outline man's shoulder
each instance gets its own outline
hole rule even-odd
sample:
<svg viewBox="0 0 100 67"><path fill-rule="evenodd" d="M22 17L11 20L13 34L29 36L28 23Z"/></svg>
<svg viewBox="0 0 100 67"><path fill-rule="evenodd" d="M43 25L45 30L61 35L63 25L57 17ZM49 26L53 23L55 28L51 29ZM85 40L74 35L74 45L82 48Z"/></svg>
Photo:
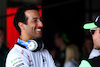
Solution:
<svg viewBox="0 0 100 67"><path fill-rule="evenodd" d="M13 53L19 50L17 49L18 47L16 45L16 43L13 48L9 51L9 54Z"/></svg>
<svg viewBox="0 0 100 67"><path fill-rule="evenodd" d="M50 52L46 49L44 49L40 51L45 54L46 52L46 54Z"/></svg>
<svg viewBox="0 0 100 67"><path fill-rule="evenodd" d="M79 67L99 67L100 65L100 56L96 57L95 57L91 59L86 60L82 60L81 63Z"/></svg>
<svg viewBox="0 0 100 67"><path fill-rule="evenodd" d="M80 67L92 67L90 63L86 60L82 60L79 66Z"/></svg>
<svg viewBox="0 0 100 67"><path fill-rule="evenodd" d="M43 56L47 57L51 55L50 54L48 50L47 49L43 49L41 52Z"/></svg>
<svg viewBox="0 0 100 67"><path fill-rule="evenodd" d="M8 54L6 60L6 64L8 61L8 63L12 63L12 60L14 61L15 60L23 60L21 59L26 58L27 60L28 57L25 50L21 49L21 47L20 47L16 45L16 46L13 47ZM11 62L10 62L10 61L11 61Z"/></svg>
<svg viewBox="0 0 100 67"><path fill-rule="evenodd" d="M88 59L88 61L93 67L97 67L100 66L100 56L96 57L95 57L91 59Z"/></svg>
<svg viewBox="0 0 100 67"><path fill-rule="evenodd" d="M9 52L7 56L8 57L12 57L13 58L16 54L17 56L18 49L17 51L15 47L13 47Z"/></svg>
<svg viewBox="0 0 100 67"><path fill-rule="evenodd" d="M21 54L24 50L19 46L15 44L14 46L9 52L7 56L8 57L12 57L16 55L16 56Z"/></svg>

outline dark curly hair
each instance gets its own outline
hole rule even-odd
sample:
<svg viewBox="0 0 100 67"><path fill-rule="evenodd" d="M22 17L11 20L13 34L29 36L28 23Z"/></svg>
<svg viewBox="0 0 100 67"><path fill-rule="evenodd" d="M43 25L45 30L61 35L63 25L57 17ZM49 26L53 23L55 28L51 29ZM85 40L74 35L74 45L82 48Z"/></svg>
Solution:
<svg viewBox="0 0 100 67"><path fill-rule="evenodd" d="M39 10L36 5L30 4L32 5L25 5L18 8L14 18L14 22L13 23L16 29L19 33L20 35L21 33L21 31L19 26L18 25L19 22L23 22L21 23L27 24L28 17L25 16L25 11L28 10Z"/></svg>

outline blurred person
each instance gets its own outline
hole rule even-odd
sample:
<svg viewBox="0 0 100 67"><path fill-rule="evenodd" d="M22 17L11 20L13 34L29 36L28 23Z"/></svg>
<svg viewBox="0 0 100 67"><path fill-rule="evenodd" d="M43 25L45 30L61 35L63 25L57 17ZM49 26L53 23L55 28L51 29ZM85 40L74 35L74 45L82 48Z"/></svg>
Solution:
<svg viewBox="0 0 100 67"><path fill-rule="evenodd" d="M1 47L5 45L1 45L4 44L5 36L4 37L5 32L4 34L4 29L0 27L0 48L3 48Z"/></svg>
<svg viewBox="0 0 100 67"><path fill-rule="evenodd" d="M83 45L82 49L83 53L82 52L83 59L88 59L89 55L92 50L93 44L92 43L92 39L91 41L90 37L86 37L85 36Z"/></svg>
<svg viewBox="0 0 100 67"><path fill-rule="evenodd" d="M0 67L4 67L6 58L7 53L8 55L9 49L10 48L7 48L5 41L5 34L4 29L0 27Z"/></svg>
<svg viewBox="0 0 100 67"><path fill-rule="evenodd" d="M33 5L26 5L24 6L19 7L15 15L14 21L14 25L18 32L19 32L20 36L17 41L17 42L11 50L7 56L6 61L6 67L55 67L54 61L53 61L52 57L48 51L49 50L43 49L44 45L41 39L42 35L42 32L43 24L40 17L37 6Z"/></svg>
<svg viewBox="0 0 100 67"><path fill-rule="evenodd" d="M84 24L83 28L86 29L90 29L90 33L91 33L94 45L93 48L99 50L100 50L100 15L96 18L95 22L88 23ZM100 67L100 55L98 56L97 56L91 59L82 60L80 65L78 66L81 67Z"/></svg>
<svg viewBox="0 0 100 67"><path fill-rule="evenodd" d="M65 51L67 46L69 42L69 41L66 34L63 32L59 32L55 34L54 40L55 44L58 49L56 49L54 60L57 67L63 67L64 66L65 58Z"/></svg>
<svg viewBox="0 0 100 67"><path fill-rule="evenodd" d="M66 55L64 67L78 67L79 56L79 52L78 47L74 44L70 44L72 45L67 46L66 51Z"/></svg>

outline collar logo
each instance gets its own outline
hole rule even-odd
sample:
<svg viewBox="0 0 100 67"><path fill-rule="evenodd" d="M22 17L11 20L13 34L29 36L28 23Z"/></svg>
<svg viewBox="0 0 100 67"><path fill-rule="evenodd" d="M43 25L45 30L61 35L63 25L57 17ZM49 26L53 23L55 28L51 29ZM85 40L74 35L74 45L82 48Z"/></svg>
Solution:
<svg viewBox="0 0 100 67"><path fill-rule="evenodd" d="M47 61L45 57L43 56L42 55L43 60L43 64L46 64Z"/></svg>

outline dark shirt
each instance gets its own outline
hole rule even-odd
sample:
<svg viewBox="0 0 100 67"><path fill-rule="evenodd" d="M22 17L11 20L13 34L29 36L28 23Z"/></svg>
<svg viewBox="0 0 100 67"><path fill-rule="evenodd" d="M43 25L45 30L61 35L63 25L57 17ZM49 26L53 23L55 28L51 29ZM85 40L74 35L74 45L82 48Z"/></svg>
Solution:
<svg viewBox="0 0 100 67"><path fill-rule="evenodd" d="M7 54L8 54L9 50L4 43L1 49L0 47L0 67L5 67L5 63Z"/></svg>
<svg viewBox="0 0 100 67"><path fill-rule="evenodd" d="M86 60L91 64L92 67L100 67L100 56L96 57L92 58L94 59L90 59Z"/></svg>
<svg viewBox="0 0 100 67"><path fill-rule="evenodd" d="M65 58L65 49L61 51L59 50L57 50L56 53L54 60L57 67L63 67L64 66Z"/></svg>

